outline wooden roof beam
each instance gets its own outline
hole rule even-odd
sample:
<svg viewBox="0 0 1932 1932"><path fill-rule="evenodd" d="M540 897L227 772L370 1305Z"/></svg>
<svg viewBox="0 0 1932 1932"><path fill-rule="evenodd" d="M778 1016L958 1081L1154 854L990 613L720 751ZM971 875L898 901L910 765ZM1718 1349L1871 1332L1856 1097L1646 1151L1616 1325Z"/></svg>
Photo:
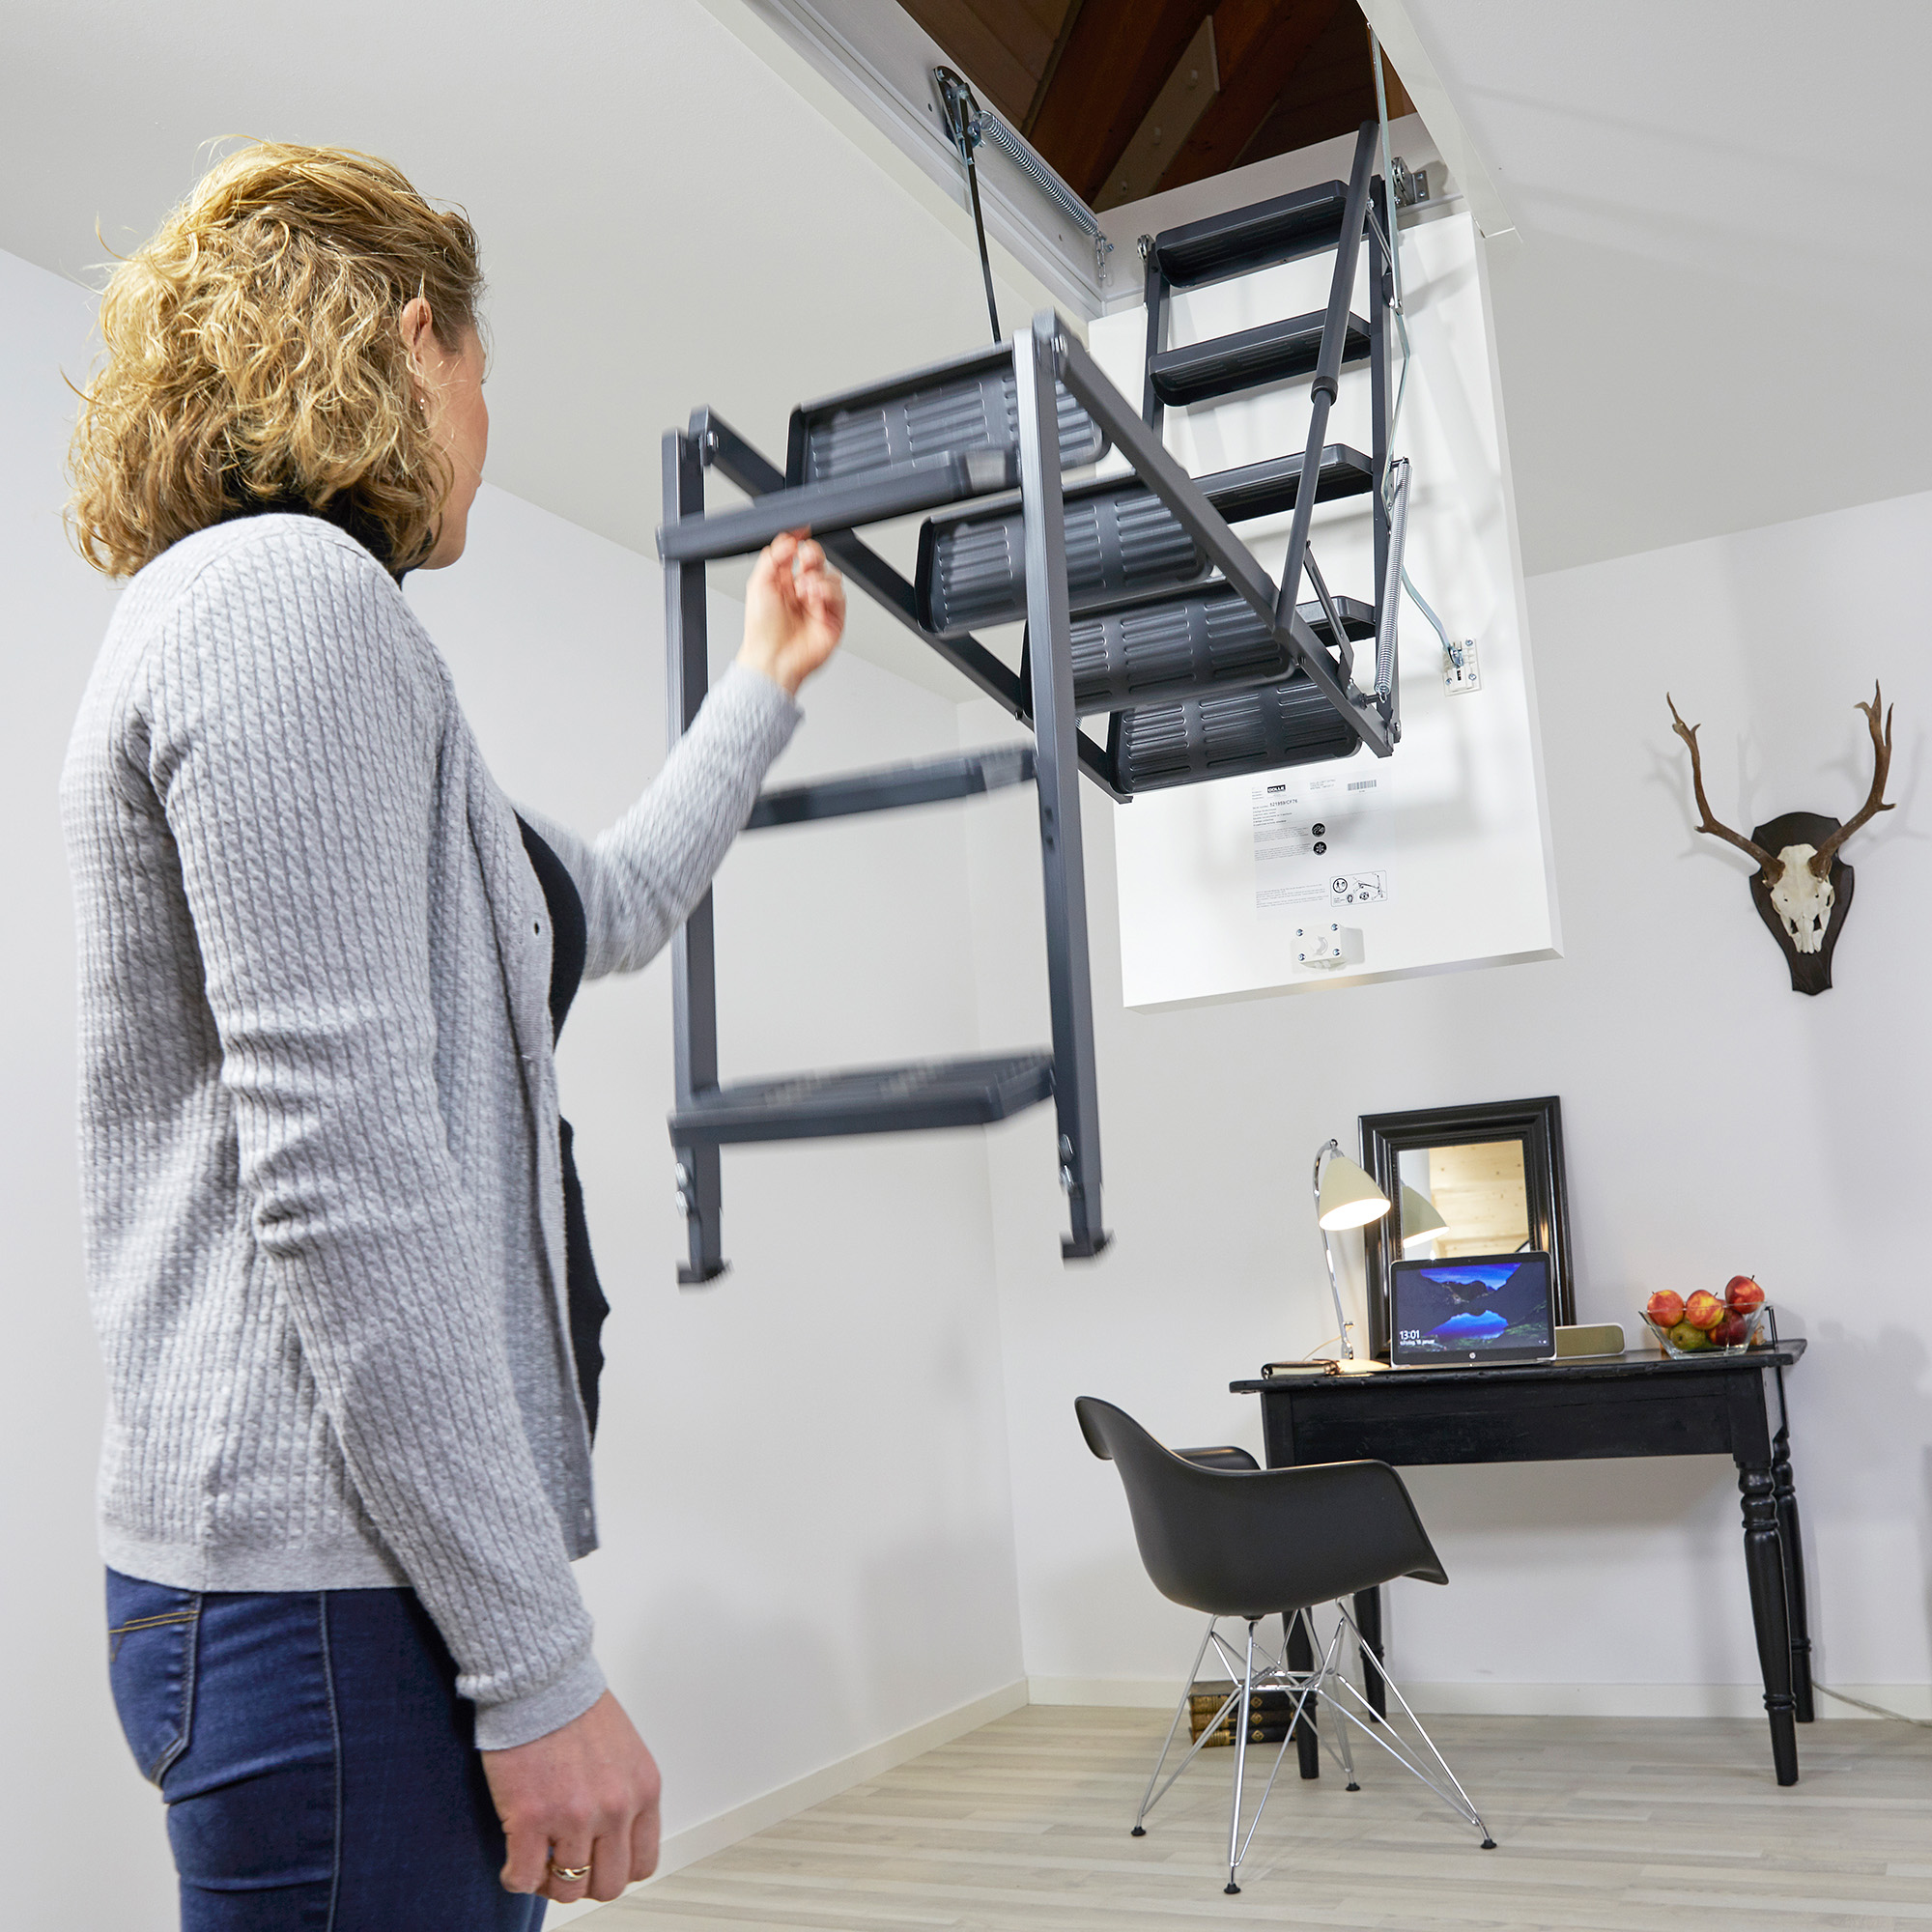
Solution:
<svg viewBox="0 0 1932 1932"><path fill-rule="evenodd" d="M1084 200L1094 202L1200 26L1213 10L1211 0L1089 0L1081 8L1031 123L1032 143Z"/></svg>
<svg viewBox="0 0 1932 1932"><path fill-rule="evenodd" d="M1225 0L1213 14L1221 87L1161 177L1156 191L1163 191L1222 173L1234 166L1265 121L1293 72L1340 10L1346 0Z"/></svg>

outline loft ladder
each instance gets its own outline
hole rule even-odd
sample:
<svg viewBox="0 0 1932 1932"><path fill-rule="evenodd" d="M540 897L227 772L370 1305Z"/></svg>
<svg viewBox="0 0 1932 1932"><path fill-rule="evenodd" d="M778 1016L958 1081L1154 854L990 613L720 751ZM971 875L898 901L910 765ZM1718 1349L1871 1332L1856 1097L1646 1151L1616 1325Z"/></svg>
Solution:
<svg viewBox="0 0 1932 1932"><path fill-rule="evenodd" d="M748 831L959 799L1031 781L1037 791L1052 1040L1049 1048L722 1084L719 1078L714 907L709 892L672 940L676 1101L668 1122L690 1244L680 1282L700 1285L723 1274L721 1149L725 1145L988 1124L1052 1098L1069 1223L1063 1259L1093 1258L1106 1247L1078 782L1082 775L1121 803L1143 791L1346 755L1360 746L1387 757L1400 738L1395 625L1407 467L1388 462L1385 196L1373 173L1374 123L1359 137L1350 179L1166 232L1147 244L1151 356L1144 412L1136 412L1050 310L1012 340L796 409L782 471L708 409L664 438L666 622L671 741L692 726L709 683L704 564L755 553L781 532L808 527L849 580L1034 735L1032 742L768 790L753 809ZM1160 411L1298 376L1311 377L1311 428L1304 452L1193 480L1162 446ZM1337 258L1326 311L1178 350L1165 348L1167 294L1326 248ZM1314 503L1367 494L1375 516L1376 604L1331 595L1307 546ZM1370 456L1324 439L1345 362L1369 361L1376 429ZM911 582L858 536L867 525L929 513ZM1293 512L1287 565L1278 586L1234 531L1235 523ZM1025 619L1026 640L1018 672L980 641L972 628ZM1061 471L1095 463L1111 446L1125 458L1129 474L1065 486ZM704 472L715 469L751 500L707 512ZM1372 249L1368 321L1349 310L1363 242ZM1357 688L1354 644L1374 640L1373 684ZM1106 717L1104 745L1078 727L1081 715Z"/></svg>

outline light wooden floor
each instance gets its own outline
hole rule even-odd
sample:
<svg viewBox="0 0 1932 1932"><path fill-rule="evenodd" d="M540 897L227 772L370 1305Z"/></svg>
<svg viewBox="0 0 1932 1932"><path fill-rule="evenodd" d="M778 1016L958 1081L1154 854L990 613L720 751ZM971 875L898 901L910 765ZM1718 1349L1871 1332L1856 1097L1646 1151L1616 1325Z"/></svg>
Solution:
<svg viewBox="0 0 1932 1932"><path fill-rule="evenodd" d="M1802 1783L1789 1791L1775 1786L1763 1723L1714 1719L1432 1719L1430 1727L1501 1844L1491 1853L1420 1785L1358 1742L1362 1791L1349 1795L1327 1762L1317 1784L1297 1780L1292 1751L1242 1869L1242 1894L1222 1894L1231 1751L1205 1752L1153 1814L1144 1840L1127 1834L1166 1718L1141 1711L1033 1707L1013 1714L582 1918L586 1932L837 1932L949 1927L989 1932L1199 1932L1202 1921L1461 1932L1598 1927L1604 1932L1730 1932L1932 1926L1932 1734L1882 1722L1829 1720L1801 1728Z"/></svg>

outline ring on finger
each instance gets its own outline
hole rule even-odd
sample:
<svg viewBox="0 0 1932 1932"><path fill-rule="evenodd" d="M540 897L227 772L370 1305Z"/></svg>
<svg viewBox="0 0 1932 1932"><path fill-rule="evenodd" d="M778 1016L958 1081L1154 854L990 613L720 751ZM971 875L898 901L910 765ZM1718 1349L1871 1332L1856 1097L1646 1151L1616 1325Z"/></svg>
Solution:
<svg viewBox="0 0 1932 1932"><path fill-rule="evenodd" d="M567 1883L581 1883L585 1881L590 1873L591 1865L574 1866L567 1867L557 1864L554 1859L547 1861L548 1868L553 1877Z"/></svg>

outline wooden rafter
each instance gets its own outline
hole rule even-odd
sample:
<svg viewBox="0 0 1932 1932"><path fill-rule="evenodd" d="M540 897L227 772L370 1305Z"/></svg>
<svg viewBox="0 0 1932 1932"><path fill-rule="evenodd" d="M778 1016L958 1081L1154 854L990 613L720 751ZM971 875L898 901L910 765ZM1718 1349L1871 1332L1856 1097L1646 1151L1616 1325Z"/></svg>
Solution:
<svg viewBox="0 0 1932 1932"><path fill-rule="evenodd" d="M1234 166L1268 116L1297 65L1338 14L1346 0L1277 0L1264 7L1253 0L1226 0L1214 15L1221 88L1163 174L1157 186L1161 191L1219 174ZM1230 18L1224 35L1222 14Z"/></svg>
<svg viewBox="0 0 1932 1932"><path fill-rule="evenodd" d="M906 11L970 77L985 102L1017 127L1037 96L1043 73L1063 43L1065 19L1076 8L1079 0L902 0Z"/></svg>
<svg viewBox="0 0 1932 1932"><path fill-rule="evenodd" d="M1031 137L1036 147L1085 200L1094 200L1199 27L1213 10L1209 0L1085 0L1032 120Z"/></svg>
<svg viewBox="0 0 1932 1932"><path fill-rule="evenodd" d="M1265 121L1239 156L1243 166L1326 139L1351 134L1362 121L1377 113L1373 68L1368 52L1369 37L1365 23L1345 8L1309 50L1292 75ZM1399 77L1384 56L1388 110L1392 122L1414 111Z"/></svg>
<svg viewBox="0 0 1932 1932"><path fill-rule="evenodd" d="M1086 0L1068 0L1053 45L1044 63L1020 130L1030 139L1041 106L1063 57L1084 6Z"/></svg>

